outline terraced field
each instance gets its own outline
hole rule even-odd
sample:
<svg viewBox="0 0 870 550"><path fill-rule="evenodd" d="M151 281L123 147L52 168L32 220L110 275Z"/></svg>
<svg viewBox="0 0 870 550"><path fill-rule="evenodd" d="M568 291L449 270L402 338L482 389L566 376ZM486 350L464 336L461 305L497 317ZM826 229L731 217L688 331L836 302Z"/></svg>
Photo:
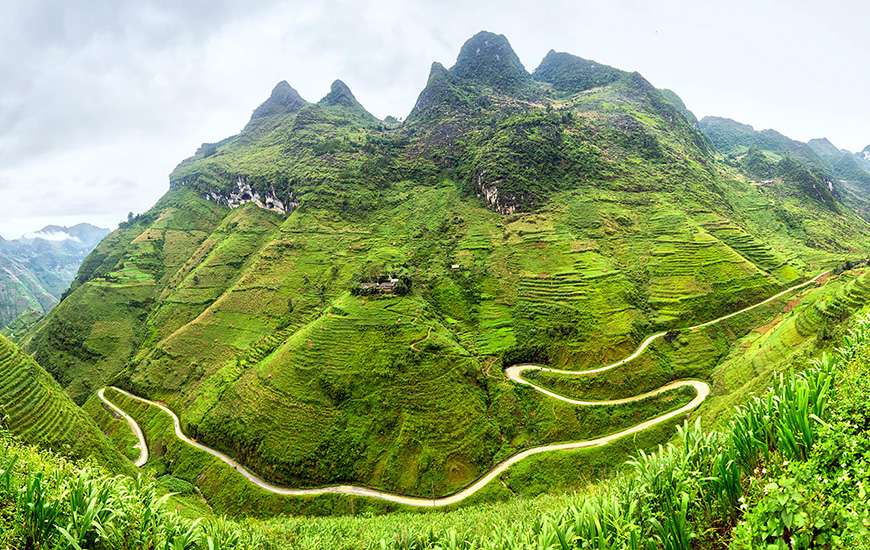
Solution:
<svg viewBox="0 0 870 550"><path fill-rule="evenodd" d="M783 255L774 250L767 244L757 239L729 220L716 216L711 212L709 221L702 222L703 227L747 259L768 273L773 275L783 282L789 282L795 279L798 275L795 269L788 264L790 258Z"/></svg>
<svg viewBox="0 0 870 550"><path fill-rule="evenodd" d="M190 259L153 271L167 286L143 285L134 278L89 282L58 310L54 332L37 331L35 338L55 338L56 348L40 348L53 366L68 361L83 366L95 351L92 382L117 380L134 393L163 401L179 413L185 433L241 462L271 481L290 487L361 481L383 490L409 494L449 494L473 482L492 465L524 449L554 441L590 439L661 414L675 403L655 400L636 410L604 408L584 412L505 382L498 376L506 361L536 360L580 370L627 355L648 333L701 321L768 296L787 285L706 229L707 211L668 206L658 193L630 194L616 200L600 191L565 193L553 206L531 214L501 217L465 200L450 182L434 188L409 185L359 224L319 211L296 212L277 226L273 214L251 207L230 211L209 236L190 248ZM84 356L57 337L81 331L93 336L101 325L90 324L79 301L96 292L103 303L143 304L105 312L138 337L130 340L123 334ZM347 291L360 276L392 269L406 269L414 283L410 296L358 298ZM672 356L667 372L702 373L721 356L728 342L713 338ZM184 193L173 200L194 202L190 210L212 212ZM579 393L595 398L611 398L603 382L599 392ZM807 275L807 266L790 259L786 266ZM124 428L104 417L115 438ZM131 441L119 441L131 457L136 453ZM120 349L138 349L122 364ZM89 401L87 409L101 414L98 404ZM76 378L74 394L85 381Z"/></svg>
<svg viewBox="0 0 870 550"><path fill-rule="evenodd" d="M604 446L630 435L641 432L691 411L704 402L710 392L710 386L701 380L677 380L639 395L599 400L571 398L547 389L525 378L524 374L531 372L558 376L583 377L605 373L623 366L639 358L655 342L664 338L667 333L659 332L647 337L632 354L609 365L583 371L570 371L529 364L513 365L504 370L507 378L516 383L530 387L544 396L576 406L593 407L634 404L685 387L692 388L695 395L689 402L640 423L595 439L544 445L527 449L502 461L463 489L445 497L428 499L374 490L366 487L346 485L306 489L293 489L279 486L266 481L234 459L189 437L184 432L181 421L173 411L163 404L145 399L116 388L113 395L131 399L141 405L157 408L172 419L174 436L186 444L210 455L234 469L252 484L270 493L285 496L312 496L332 494L341 494L373 498L407 506L422 507L439 507L457 504L474 495L519 462L539 454ZM810 309L826 312L830 311L829 304L841 304L845 312L850 305L857 307L863 305L870 290L867 273L862 273L833 294L830 300L813 303ZM737 316L746 314L813 284L830 274L825 271L810 280L793 286L745 308L685 329L687 333L697 332ZM416 345L431 340L431 330L410 346L414 351ZM99 398L113 408L121 409L101 391ZM143 448L147 445L145 438L138 426L134 426ZM468 427L461 425L451 436L455 437ZM278 440L286 440L288 433L277 433ZM327 376L334 376L334 372L327 372Z"/></svg>
<svg viewBox="0 0 870 550"><path fill-rule="evenodd" d="M0 335L0 423L24 441L46 447L66 455L80 458L93 457L107 465L122 471L131 471L128 464L112 446L91 418L73 403L59 385L35 362L5 338Z"/></svg>

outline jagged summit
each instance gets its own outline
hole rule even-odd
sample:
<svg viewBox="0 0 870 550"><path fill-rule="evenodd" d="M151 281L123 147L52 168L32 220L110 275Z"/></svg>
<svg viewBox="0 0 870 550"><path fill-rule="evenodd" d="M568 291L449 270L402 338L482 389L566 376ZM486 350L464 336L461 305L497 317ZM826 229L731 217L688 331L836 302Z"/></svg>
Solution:
<svg viewBox="0 0 870 550"><path fill-rule="evenodd" d="M337 79L331 85L330 92L319 101L317 105L321 107L340 107L347 113L352 113L354 117L367 124L379 122L377 118L366 110L357 100L347 84L342 81Z"/></svg>
<svg viewBox="0 0 870 550"><path fill-rule="evenodd" d="M320 105L328 106L333 105L340 105L348 107L355 107L360 105L348 86L342 80L335 80L331 86L330 92L319 101Z"/></svg>
<svg viewBox="0 0 870 550"><path fill-rule="evenodd" d="M430 69L430 73L426 85L419 95L414 107L408 117L408 121L415 121L434 116L453 102L453 93L451 89L451 82L453 78L450 72L440 62L433 62Z"/></svg>
<svg viewBox="0 0 870 550"><path fill-rule="evenodd" d="M625 75L624 71L567 53L550 50L533 74L535 80L549 83L558 90L575 93L611 83Z"/></svg>
<svg viewBox="0 0 870 550"><path fill-rule="evenodd" d="M442 115L457 108L467 107L468 95L461 90L470 86L481 85L490 86L501 92L511 92L524 88L532 79L511 47L506 37L489 32L481 31L466 41L460 50L455 64L449 70L437 61L432 63L426 85L419 95L414 107L408 117L409 122L415 122Z"/></svg>
<svg viewBox="0 0 870 550"><path fill-rule="evenodd" d="M436 61L432 63L429 76L427 82L431 83L433 80L437 80L449 77L449 71L441 63Z"/></svg>
<svg viewBox="0 0 870 550"><path fill-rule="evenodd" d="M472 80L499 88L511 87L531 79L531 75L527 72L505 36L485 31L481 31L465 42L461 49L456 62L450 71L455 77Z"/></svg>
<svg viewBox="0 0 870 550"><path fill-rule="evenodd" d="M252 121L260 118L291 113L297 111L307 104L307 103L291 85L286 81L280 81L273 89L269 98L255 110L251 118Z"/></svg>

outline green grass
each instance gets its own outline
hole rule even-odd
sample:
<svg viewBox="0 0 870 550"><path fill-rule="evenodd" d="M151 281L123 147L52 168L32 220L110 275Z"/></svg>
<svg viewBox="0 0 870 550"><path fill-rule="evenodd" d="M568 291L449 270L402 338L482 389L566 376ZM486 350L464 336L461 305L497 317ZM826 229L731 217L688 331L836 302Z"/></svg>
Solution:
<svg viewBox="0 0 870 550"><path fill-rule="evenodd" d="M67 390L76 402L83 403L93 392L110 382L120 373L142 341L146 317L154 305L157 294L168 278L182 267L185 261L214 228L220 209L186 191L163 197L151 214L115 232L99 245L84 263L70 295L30 331L22 340L22 346L31 352Z"/></svg>
<svg viewBox="0 0 870 550"><path fill-rule="evenodd" d="M835 260L835 254L817 251L808 263L789 261L779 268L709 230L710 211L688 212L661 193L633 194L600 190L563 193L554 204L535 213L503 218L468 201L449 180L436 188L405 184L387 193L381 210L352 221L325 211L297 211L278 227L273 214L250 207L231 212L173 268L154 269L153 284L96 279L79 287L37 330L29 345L47 364L68 366L59 377L82 400L102 384L121 383L138 393L168 401L191 434L232 455L268 479L297 486L352 482L413 494L446 494L468 483L499 459L530 445L605 434L635 413L602 410L588 418L503 382L500 366L509 360L546 359L557 365L581 368L624 357L651 331L703 321L760 299ZM679 373L708 374L734 338L717 337L676 353L685 365L668 366L649 379L666 383ZM412 294L401 298L356 298L348 292L357 277L396 269L408 270L413 283ZM612 384L625 384L626 377L614 372L603 383L599 396L613 395ZM418 354L409 347L432 331ZM785 257L800 257L801 246L781 238L796 251ZM83 350L73 344L87 333Z"/></svg>
<svg viewBox="0 0 870 550"><path fill-rule="evenodd" d="M713 380L711 402L717 402L719 395L731 400L742 400L755 379L767 380L771 371L789 362L797 355L823 347L830 336L830 331L844 316L858 308L870 298L867 270L858 269L828 280L823 286L807 288L725 321L696 331L682 331L671 341L660 339L653 343L645 355L616 369L592 376L568 377L546 372L532 372L528 376L538 383L561 394L596 399L625 397L653 390L675 379L694 378Z"/></svg>
<svg viewBox="0 0 870 550"><path fill-rule="evenodd" d="M672 342L658 341L647 355L604 376L572 378L538 374L538 382L565 395L587 398L624 397L648 391L677 378L696 377L714 380L712 398L701 410L701 416L722 422L731 406L770 378L770 373L798 356L825 346L825 333L833 330L842 315L801 335L786 334L808 311L829 310L833 304L850 301L856 307L866 291L866 274L860 270L845 273L816 288L811 288L700 331L684 333ZM408 379L399 378L394 386L387 385L383 394L364 394L359 384L341 374L342 358L334 353L345 326L384 319L393 334L406 340L410 357L431 353L446 330L442 327L425 336L414 330L416 324L396 322L415 313L399 308L408 301L397 299L369 300L362 304L349 295L333 309L341 310L297 332L307 355L315 348L332 352L313 355L312 370L294 359L295 371L272 371L268 369L282 353L298 353L294 339L270 354L271 360L262 362L257 373L271 388L290 388L297 384L299 395L315 398L310 381L321 370L329 373L328 391L343 395L344 406L328 409L342 423L341 448L354 445L352 437L365 437L369 425L383 434L385 427L372 423L354 426L341 416L370 419L376 415L357 411L353 407L369 404L385 408L397 396L409 398L408 388L425 392L427 387L413 384L414 369L406 369ZM275 497L257 489L220 462L175 440L168 417L149 407L110 391L109 396L140 420L156 458L149 468L159 475L170 474L196 483L216 511L234 515L244 510L255 514L385 511L396 507L344 497L320 497L313 499ZM495 416L511 439L494 451L490 464L524 448L542 443L590 438L621 429L686 403L692 396L690 391L676 392L633 405L614 407L576 407L539 397L537 393L502 379L494 382ZM669 439L676 421L604 448L540 456L519 464L464 505L551 492L569 492L620 471L621 460L640 449L648 449ZM276 455L280 444L314 449L310 468L323 467L326 475L339 471L343 464L329 461L331 447L299 439L300 432L313 433L306 424L316 409L302 402L296 424L271 424L265 439L276 437ZM378 486L407 494L444 494L471 482L482 470L465 477L448 477L461 469L453 462L446 478L429 477L429 488L419 482L418 474L399 478L382 477ZM469 425L460 424L458 431L445 433L446 447L436 439L438 433L425 432L430 450L446 449L445 457L456 453L455 449L481 443L480 434L465 435ZM267 479L293 486L309 486L334 482L328 477L312 482L305 478L279 478L267 462L264 467L234 449L225 449ZM223 393L216 397L211 410L249 411L236 393ZM257 424L243 415L228 415L207 432L220 432ZM358 339L351 351L362 358L367 344L383 347L382 328L376 329L377 340ZM754 372L745 374L754 356L774 357ZM184 430L211 446L209 439L200 437L204 427L188 423ZM428 411L420 411L415 420L439 425L436 418L427 421ZM247 398L271 398L254 386ZM786 337L795 351L783 354L782 343ZM322 394L319 410L327 408L332 398ZM286 397L263 406L275 408L286 405ZM795 309L783 314L784 306L800 302ZM457 400L457 406L468 406L472 398ZM406 421L400 428L406 433L414 433ZM399 465L380 468L387 475ZM410 353L413 341L422 353ZM377 316L363 316L376 306ZM755 382L734 384L729 380L750 380ZM336 385L341 379L349 381L346 387ZM460 410L452 416L475 414ZM732 360L746 356L745 364ZM326 430L327 438L339 432ZM762 333L770 323L775 328ZM725 371L730 378L718 378ZM443 375L439 383L450 382ZM452 364L462 357L452 356Z"/></svg>
<svg viewBox="0 0 870 550"><path fill-rule="evenodd" d="M264 520L229 521L201 509L197 523L170 510L163 490L192 493L191 485L167 476L157 482L111 477L105 470L61 460L55 455L25 447L2 432L0 439L0 543L12 547L52 546L72 538L93 547L160 547L169 542L188 548L385 548L408 549L463 548L667 548L844 547L863 548L868 541L866 498L867 386L867 369L870 350L870 322L866 308L847 331L838 331L835 355L822 355L808 367L797 361L767 389L727 415L731 419L718 431L705 431L698 425L683 424L676 439L652 453L640 453L607 483L588 484L579 493L476 504L459 510L429 513L404 512L380 516L309 518L278 517ZM529 460L522 485L533 486L537 464ZM154 421L146 405L136 411L144 423ZM169 448L164 460L187 460ZM832 286L831 296L836 302L846 295ZM125 409L137 410L136 402L124 402ZM567 454L564 470L573 466ZM112 391L112 399L125 400Z"/></svg>

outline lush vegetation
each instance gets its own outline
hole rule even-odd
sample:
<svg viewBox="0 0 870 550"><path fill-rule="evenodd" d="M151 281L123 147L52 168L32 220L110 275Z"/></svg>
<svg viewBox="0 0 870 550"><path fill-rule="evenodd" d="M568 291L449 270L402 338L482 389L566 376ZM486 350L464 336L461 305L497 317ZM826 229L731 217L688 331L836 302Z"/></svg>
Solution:
<svg viewBox="0 0 870 550"><path fill-rule="evenodd" d="M870 189L870 168L862 164L862 155L839 150L827 139L814 139L806 143L798 142L772 130L756 131L750 126L719 117L706 117L698 123L698 127L725 158L726 162L738 168L750 177L771 188L772 193L785 194L801 193L835 210L839 202L847 205L869 221L870 201L868 193Z"/></svg>
<svg viewBox="0 0 870 550"><path fill-rule="evenodd" d="M143 477L115 476L91 464L74 463L20 444L8 432L0 431L0 548L42 548L159 550L200 549L252 549L266 547L264 536L250 529L244 529L219 518L210 518L204 521L187 519L172 511L168 505L171 495L154 482Z"/></svg>
<svg viewBox="0 0 870 550"><path fill-rule="evenodd" d="M351 482L408 494L442 496L467 485L496 462L532 445L599 436L678 406L686 395L663 395L649 402L592 411L561 405L506 380L502 369L513 362L533 360L581 369L625 356L652 331L678 329L746 306L870 249L868 226L832 194L833 206L802 193L757 186L736 169L720 162L673 94L663 94L641 77L564 56L551 57L546 78L526 73L504 38L484 33L473 38L450 70L437 65L406 124L377 122L339 81L320 103L307 103L281 84L242 133L201 149L173 171L170 191L148 212L132 217L90 254L66 299L22 339L23 344L128 454L132 440L94 398L96 389L112 384L166 403L180 415L185 432L235 457L267 479L296 487ZM564 391L610 397L644 380L665 382L690 373L716 382L714 402L725 403L746 389L715 365L727 360L760 381L766 369L737 357L754 329L786 314L782 303L703 334L682 335L636 364ZM234 473L176 446L159 415L130 406L152 440L154 473L195 483L216 509L226 513L381 510L381 506L344 499L279 499L254 490ZM618 466L630 453L668 440L672 424L606 449L529 461L479 498L575 488ZM764 353L815 346L828 323L816 317L794 329L795 319L758 340ZM354 291L360 282L400 273L405 294L366 296ZM851 271L832 281L831 293L861 275ZM289 212L257 207L263 206L279 201Z"/></svg>
<svg viewBox="0 0 870 550"><path fill-rule="evenodd" d="M537 382L564 395L596 399L630 396L656 388L676 378L701 378L713 381L713 392L702 412L706 418L718 419L748 392L756 391L769 380L773 370L826 347L841 320L870 297L870 277L862 268L844 273L821 286L793 295L700 331L687 332L672 340L656 343L648 354L622 368L598 376L568 379L554 375L539 376ZM194 482L214 508L234 515L246 510L259 515L277 514L283 511L313 513L380 511L396 507L347 497L326 496L309 499L278 497L257 489L223 463L176 440L167 415L111 390L106 394L137 419L147 434L154 455L147 469L159 476L174 475ZM623 456L669 440L674 423L647 431L643 436L602 448L536 457L516 466L476 497L474 501L574 490L618 470ZM694 396L689 393L671 392L651 400L624 406L584 408L549 400L534 410L532 428L549 430L539 439L526 440L525 445L593 437L621 429L680 406ZM130 434L125 425L102 412L98 419L108 433L122 436ZM313 461L310 465L312 472L344 467L340 462L329 461L328 468ZM517 391L517 397L534 404L539 398L535 391ZM410 379L379 400L404 392L414 383ZM102 409L96 398L86 404L89 411ZM512 390L512 385L498 378L501 392ZM422 350L427 339L422 334L417 346ZM196 427L188 426L188 433L197 437ZM119 440L119 444L129 450L129 441ZM425 421L427 411L420 411L420 419ZM503 424L511 428L510 417Z"/></svg>
<svg viewBox="0 0 870 550"><path fill-rule="evenodd" d="M147 479L113 477L96 467L71 463L24 446L0 433L0 544L12 547L153 548L400 548L405 549L444 548L675 548L862 548L870 542L870 518L865 487L870 483L867 397L870 359L870 318L865 312L839 340L835 353L824 354L804 368L798 363L775 379L771 387L737 408L721 431L704 431L699 422L682 425L675 440L651 453L640 452L629 463L625 474L577 495L489 504L444 514L402 514L371 518L279 519L241 524L209 516L194 522L168 509L169 495Z"/></svg>
<svg viewBox="0 0 870 550"><path fill-rule="evenodd" d="M89 415L76 406L54 379L29 357L4 337L0 335L0 427L10 431L24 440L66 455L80 458L91 457L100 463L117 471L129 474L134 470L122 457Z"/></svg>

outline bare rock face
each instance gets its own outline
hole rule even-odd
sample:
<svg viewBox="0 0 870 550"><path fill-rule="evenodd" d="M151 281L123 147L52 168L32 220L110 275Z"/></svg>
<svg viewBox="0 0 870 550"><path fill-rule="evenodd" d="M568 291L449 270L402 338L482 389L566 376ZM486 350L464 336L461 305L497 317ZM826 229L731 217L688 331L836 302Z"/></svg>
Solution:
<svg viewBox="0 0 870 550"><path fill-rule="evenodd" d="M244 176L238 176L235 189L226 196L214 190L207 192L203 198L233 208L237 208L248 203L253 203L260 208L284 214L289 214L298 206L298 202L291 193L288 200L279 199L273 185L269 191L262 194L253 189Z"/></svg>
<svg viewBox="0 0 870 550"><path fill-rule="evenodd" d="M492 181L486 181L486 174L482 172L476 176L475 183L478 197L483 200L488 207L497 212L503 214L513 214L518 209L515 203L516 197L512 196L506 196L502 193L500 196L499 185L504 181L500 179Z"/></svg>

